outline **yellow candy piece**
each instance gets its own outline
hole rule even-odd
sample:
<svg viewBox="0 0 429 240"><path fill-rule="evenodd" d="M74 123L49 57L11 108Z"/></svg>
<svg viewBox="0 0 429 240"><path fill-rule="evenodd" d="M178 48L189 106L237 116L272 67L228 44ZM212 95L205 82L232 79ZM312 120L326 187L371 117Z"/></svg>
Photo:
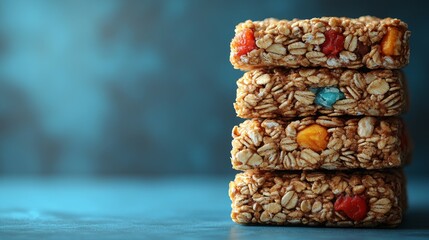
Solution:
<svg viewBox="0 0 429 240"><path fill-rule="evenodd" d="M398 29L394 27L388 27L388 30L381 42L381 50L384 55L391 56L400 56L402 32Z"/></svg>
<svg viewBox="0 0 429 240"><path fill-rule="evenodd" d="M297 137L297 141L298 145L302 148L309 148L313 150L313 151L320 152L322 151L327 147L329 136L326 128L321 126L317 124L314 124L309 126L298 132Z"/></svg>

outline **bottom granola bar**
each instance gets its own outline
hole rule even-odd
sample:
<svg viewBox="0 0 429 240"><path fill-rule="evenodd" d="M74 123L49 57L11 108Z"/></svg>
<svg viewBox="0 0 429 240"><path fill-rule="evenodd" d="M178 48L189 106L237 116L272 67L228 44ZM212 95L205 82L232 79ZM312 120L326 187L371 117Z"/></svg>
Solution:
<svg viewBox="0 0 429 240"><path fill-rule="evenodd" d="M384 171L340 172L301 172L297 173L267 172L252 170L237 174L234 181L229 184L229 195L232 201L232 210L231 217L233 221L242 224L295 225L307 225L311 226L320 225L335 227L374 227L378 226L389 227L395 227L401 223L403 212L406 206L406 201L404 177L401 171L395 169Z"/></svg>

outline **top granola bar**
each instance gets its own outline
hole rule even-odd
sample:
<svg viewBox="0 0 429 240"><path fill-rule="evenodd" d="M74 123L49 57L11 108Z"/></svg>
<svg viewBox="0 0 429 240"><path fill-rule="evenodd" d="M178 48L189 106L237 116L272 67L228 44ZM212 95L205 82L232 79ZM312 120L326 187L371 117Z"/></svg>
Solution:
<svg viewBox="0 0 429 240"><path fill-rule="evenodd" d="M231 43L231 49L230 60L235 69L248 70L264 67L270 67L281 66L291 68L305 67L350 68L357 68L366 67L370 69L398 69L404 67L409 61L409 41L410 33L407 24L398 19L387 18L383 19L368 16L364 16L356 19L332 17L326 17L303 20L296 19L289 20L266 19L262 21L253 21L249 20L236 26L235 35Z"/></svg>

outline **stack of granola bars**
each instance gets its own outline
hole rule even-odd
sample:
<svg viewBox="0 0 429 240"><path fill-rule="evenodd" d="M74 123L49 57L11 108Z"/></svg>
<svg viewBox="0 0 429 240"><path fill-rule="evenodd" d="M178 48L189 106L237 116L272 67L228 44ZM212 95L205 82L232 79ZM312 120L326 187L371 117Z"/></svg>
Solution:
<svg viewBox="0 0 429 240"><path fill-rule="evenodd" d="M402 120L398 117L407 107L407 95L404 76L399 69L409 63L409 32L405 23L397 19L366 17L355 19L331 17L315 18L308 20L285 20L267 19L263 21L248 21L238 24L231 45L230 61L235 68L248 71L237 82L238 87L236 101L234 105L237 115L248 120L233 128L231 159L233 168L241 171L230 184L229 194L232 201L232 220L238 223L284 225L290 224L361 227L385 226L396 226L401 222L406 203L405 180L401 168L409 159L409 150Z"/></svg>

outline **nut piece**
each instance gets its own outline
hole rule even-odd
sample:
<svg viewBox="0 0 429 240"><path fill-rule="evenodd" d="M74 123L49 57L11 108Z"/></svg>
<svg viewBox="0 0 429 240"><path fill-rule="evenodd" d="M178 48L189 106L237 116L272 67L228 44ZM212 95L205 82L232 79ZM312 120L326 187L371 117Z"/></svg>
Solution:
<svg viewBox="0 0 429 240"><path fill-rule="evenodd" d="M373 117L365 117L361 119L360 119L358 123L358 135L361 137L369 137L372 135L374 128L374 124L376 123L376 119Z"/></svg>
<svg viewBox="0 0 429 240"><path fill-rule="evenodd" d="M401 51L401 46L402 32L398 29L394 27L388 27L387 33L386 33L381 42L381 50L384 55L391 56L399 56Z"/></svg>
<svg viewBox="0 0 429 240"><path fill-rule="evenodd" d="M389 89L389 84L385 81L387 80L381 79L376 79L368 85L367 89L368 93L376 95L381 95L386 93Z"/></svg>

